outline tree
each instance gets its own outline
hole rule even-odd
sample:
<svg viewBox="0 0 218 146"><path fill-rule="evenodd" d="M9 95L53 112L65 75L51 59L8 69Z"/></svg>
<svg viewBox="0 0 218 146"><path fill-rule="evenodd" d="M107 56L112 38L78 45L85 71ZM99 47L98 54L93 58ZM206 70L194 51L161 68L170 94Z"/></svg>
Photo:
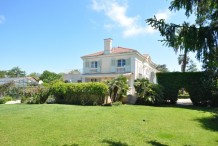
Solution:
<svg viewBox="0 0 218 146"><path fill-rule="evenodd" d="M35 72L31 73L27 76L30 77L31 77L38 81L39 81L40 74Z"/></svg>
<svg viewBox="0 0 218 146"><path fill-rule="evenodd" d="M161 72L169 72L168 67L167 69L166 64L162 64L164 65L157 65L156 69Z"/></svg>
<svg viewBox="0 0 218 146"><path fill-rule="evenodd" d="M25 71L22 71L19 67L15 67L13 68L7 72L7 76L11 78L16 77L25 77L26 75Z"/></svg>
<svg viewBox="0 0 218 146"><path fill-rule="evenodd" d="M218 33L218 0L179 0L173 0L169 8L172 12L172 10L178 10L185 9L185 14L188 18L193 13L196 17L195 24L190 24L186 22L182 24L174 24L172 23L168 24L162 19L158 21L156 17L147 19L147 23L153 27L159 30L161 35L164 39L161 41L168 46L175 48L179 48L183 50L186 49L188 53L191 51L196 52L196 56L199 61L202 60L205 70L211 70L218 72Z"/></svg>
<svg viewBox="0 0 218 146"><path fill-rule="evenodd" d="M136 79L134 82L134 86L137 94L138 99L137 100L137 104L141 104L156 105L161 104L163 101L163 90L161 86L157 84L149 83L149 80L144 78L140 79Z"/></svg>
<svg viewBox="0 0 218 146"><path fill-rule="evenodd" d="M185 8L185 15L188 17L193 14L195 17L195 23L191 24L184 22L181 24L167 23L162 19L158 20L156 17L147 19L146 22L154 28L159 30L160 33L163 38L162 42L166 45L170 47L183 50L186 49L187 52L196 52L196 58L203 63L203 67L207 74L205 78L205 85L209 90L217 92L218 88L216 85L218 78L218 0L173 0L170 5L169 9L172 10L178 11ZM216 96L218 97L218 93Z"/></svg>
<svg viewBox="0 0 218 146"><path fill-rule="evenodd" d="M190 60L188 65L187 68L187 72L197 72L198 71L197 66L194 62L193 60Z"/></svg>
<svg viewBox="0 0 218 146"><path fill-rule="evenodd" d="M6 71L0 71L0 78L5 78L7 73Z"/></svg>
<svg viewBox="0 0 218 146"><path fill-rule="evenodd" d="M127 92L129 88L127 81L127 78L125 76L121 75L119 76L118 77L111 80L107 82L108 88L109 86L109 91L110 97L112 102L121 101L122 101L123 97L125 97L127 94Z"/></svg>
<svg viewBox="0 0 218 146"><path fill-rule="evenodd" d="M72 70L67 74L81 74L81 73L78 69L74 69Z"/></svg>
<svg viewBox="0 0 218 146"><path fill-rule="evenodd" d="M54 81L61 80L61 78L62 76L53 72L52 72L45 70L41 75L39 78L41 80L46 83L50 83Z"/></svg>
<svg viewBox="0 0 218 146"><path fill-rule="evenodd" d="M189 62L190 59L187 55L187 53L183 53L185 54L179 55L178 60L179 65L181 65L181 72L185 72L186 71L186 67Z"/></svg>

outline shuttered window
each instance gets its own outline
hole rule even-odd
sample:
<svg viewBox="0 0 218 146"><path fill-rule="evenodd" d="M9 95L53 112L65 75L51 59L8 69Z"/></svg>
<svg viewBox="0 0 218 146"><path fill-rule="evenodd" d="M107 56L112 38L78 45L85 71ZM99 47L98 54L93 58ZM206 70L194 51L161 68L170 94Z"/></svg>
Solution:
<svg viewBox="0 0 218 146"><path fill-rule="evenodd" d="M92 61L91 64L91 68L97 68L98 66L98 62L96 61Z"/></svg>
<svg viewBox="0 0 218 146"><path fill-rule="evenodd" d="M117 61L117 67L124 67L126 64L126 60L124 59L120 59L118 60Z"/></svg>

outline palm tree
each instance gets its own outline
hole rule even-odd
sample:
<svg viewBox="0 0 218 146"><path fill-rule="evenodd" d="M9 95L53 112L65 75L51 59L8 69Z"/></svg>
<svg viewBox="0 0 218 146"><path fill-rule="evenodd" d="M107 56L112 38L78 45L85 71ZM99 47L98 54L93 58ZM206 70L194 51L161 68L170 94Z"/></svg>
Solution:
<svg viewBox="0 0 218 146"><path fill-rule="evenodd" d="M187 54L188 54L188 53L187 49L184 49L184 54L179 55L178 60L179 65L181 65L181 72L185 72L186 71L186 67L189 62L190 59Z"/></svg>
<svg viewBox="0 0 218 146"><path fill-rule="evenodd" d="M118 78L112 79L113 80L107 82L107 86L108 85L110 94L111 102L122 101L123 97L125 97L129 88L127 82L127 78L121 75L122 76L116 77Z"/></svg>

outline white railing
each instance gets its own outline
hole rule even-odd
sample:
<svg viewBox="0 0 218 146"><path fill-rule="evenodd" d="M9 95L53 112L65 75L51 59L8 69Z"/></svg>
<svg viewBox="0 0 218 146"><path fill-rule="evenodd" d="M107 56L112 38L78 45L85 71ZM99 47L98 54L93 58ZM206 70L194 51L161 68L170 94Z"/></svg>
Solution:
<svg viewBox="0 0 218 146"><path fill-rule="evenodd" d="M117 73L121 73L126 71L125 67L117 67L116 70Z"/></svg>

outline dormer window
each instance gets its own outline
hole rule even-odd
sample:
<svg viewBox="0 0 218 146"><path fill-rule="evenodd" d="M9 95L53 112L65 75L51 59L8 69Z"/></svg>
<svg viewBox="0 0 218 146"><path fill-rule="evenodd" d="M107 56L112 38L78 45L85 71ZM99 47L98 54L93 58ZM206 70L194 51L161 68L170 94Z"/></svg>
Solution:
<svg viewBox="0 0 218 146"><path fill-rule="evenodd" d="M126 60L124 59L120 59L118 60L117 61L117 67L124 67L126 64Z"/></svg>
<svg viewBox="0 0 218 146"><path fill-rule="evenodd" d="M91 64L91 68L97 68L98 66L98 62L96 61L92 61Z"/></svg>

